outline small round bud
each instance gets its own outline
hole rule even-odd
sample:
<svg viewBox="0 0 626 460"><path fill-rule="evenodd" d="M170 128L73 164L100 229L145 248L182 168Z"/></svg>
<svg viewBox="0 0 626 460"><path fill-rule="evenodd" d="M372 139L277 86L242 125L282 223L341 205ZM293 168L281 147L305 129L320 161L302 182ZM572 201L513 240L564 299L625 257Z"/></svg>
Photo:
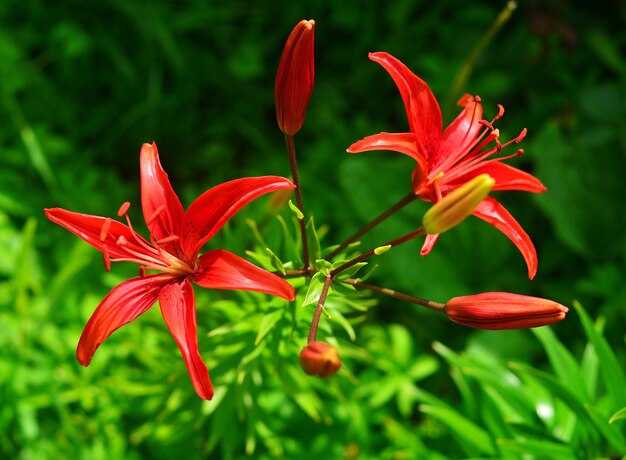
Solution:
<svg viewBox="0 0 626 460"><path fill-rule="evenodd" d="M336 349L325 343L321 342L314 342L306 345L302 350L299 356L299 363L304 372L309 375L315 375L322 378L326 378L336 373L342 364L337 353Z"/></svg>

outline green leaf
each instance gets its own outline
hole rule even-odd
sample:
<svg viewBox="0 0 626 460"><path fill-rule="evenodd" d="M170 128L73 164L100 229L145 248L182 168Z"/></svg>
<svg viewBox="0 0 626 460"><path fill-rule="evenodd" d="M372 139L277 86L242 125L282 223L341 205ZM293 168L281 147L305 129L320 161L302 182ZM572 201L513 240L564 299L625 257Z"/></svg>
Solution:
<svg viewBox="0 0 626 460"><path fill-rule="evenodd" d="M252 219L248 218L247 220L246 218L246 223L251 230L256 240L262 248L263 247L267 247L268 245L260 233L256 222Z"/></svg>
<svg viewBox="0 0 626 460"><path fill-rule="evenodd" d="M612 423L618 420L625 419L626 419L626 407L623 407L623 408L619 410L611 416L608 422L608 423Z"/></svg>
<svg viewBox="0 0 626 460"><path fill-rule="evenodd" d="M276 217L279 222L281 226L283 237L283 249L286 256L288 260L297 261L301 261L301 253L298 251L296 242L285 220L282 216L278 215Z"/></svg>
<svg viewBox="0 0 626 460"><path fill-rule="evenodd" d="M620 365L619 361L606 340L595 328L591 319L579 302L574 301L573 304L579 316L587 337L593 345L601 362L600 371L605 385L613 406L618 407L626 406L626 379Z"/></svg>
<svg viewBox="0 0 626 460"><path fill-rule="evenodd" d="M320 243L314 223L314 219L312 215L307 225L307 233L309 245L310 258L314 260L321 259L321 248Z"/></svg>
<svg viewBox="0 0 626 460"><path fill-rule="evenodd" d="M498 439L497 444L503 449L512 453L518 453L524 455L535 455L542 459L576 460L579 458L572 449L572 448L564 444L548 441L524 438L518 439Z"/></svg>
<svg viewBox="0 0 626 460"><path fill-rule="evenodd" d="M303 220L304 218L304 216L300 209L290 200L289 199L288 205L290 209L294 214L298 220Z"/></svg>
<svg viewBox="0 0 626 460"><path fill-rule="evenodd" d="M333 314L332 319L344 329L349 336L350 340L355 341L356 339L356 334L353 327L345 317L337 310L333 310Z"/></svg>
<svg viewBox="0 0 626 460"><path fill-rule="evenodd" d="M577 362L572 355L558 339L551 328L533 328L531 331L541 342L548 356L550 363L559 379L563 382L568 382L569 387L577 394L581 402L588 401L589 397L584 384L584 380Z"/></svg>
<svg viewBox="0 0 626 460"><path fill-rule="evenodd" d="M304 300L302 304L303 307L313 304L317 303L322 292L325 281L326 276L323 272L318 272L312 277Z"/></svg>
<svg viewBox="0 0 626 460"><path fill-rule="evenodd" d="M626 441L624 436L620 431L618 427L614 425L610 425L610 419L607 423L607 420L599 414L595 408L589 404L585 404L584 406L598 430L602 433L603 436L617 452L626 452Z"/></svg>
<svg viewBox="0 0 626 460"><path fill-rule="evenodd" d="M489 433L473 422L451 408L442 405L438 406L422 404L418 409L422 412L442 422L460 438L466 443L471 445L482 454L491 455L495 455L496 451L491 437Z"/></svg>
<svg viewBox="0 0 626 460"><path fill-rule="evenodd" d="M271 264L276 270L280 272L284 275L286 274L283 262L276 255L270 248L266 248L265 250L269 256Z"/></svg>
<svg viewBox="0 0 626 460"><path fill-rule="evenodd" d="M340 280L354 277L359 270L369 264L366 262L359 262L338 274L335 278L335 279ZM333 264L333 268L335 268L335 264ZM340 266L342 264L340 264L336 266ZM344 262L346 261L342 261L342 263Z"/></svg>
<svg viewBox="0 0 626 460"><path fill-rule="evenodd" d="M283 310L276 310L272 312L263 316L254 343L255 346L259 344L263 339L267 335L283 316Z"/></svg>

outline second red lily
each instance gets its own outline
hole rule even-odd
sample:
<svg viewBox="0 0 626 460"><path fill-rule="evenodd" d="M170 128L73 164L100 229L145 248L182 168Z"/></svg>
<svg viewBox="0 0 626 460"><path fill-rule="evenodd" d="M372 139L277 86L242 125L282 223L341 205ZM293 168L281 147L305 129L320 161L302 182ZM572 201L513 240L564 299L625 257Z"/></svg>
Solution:
<svg viewBox="0 0 626 460"><path fill-rule="evenodd" d="M400 152L413 158L416 164L412 177L413 192L424 201L437 202L444 196L478 175L487 174L495 180L492 191L507 190L518 190L536 193L546 192L545 186L532 175L505 164L501 161L520 154L522 150L507 156L493 157L509 144L518 143L525 137L525 129L514 139L503 144L499 140L499 131L493 127L493 122L503 115L504 109L498 105L499 113L492 121L482 120L482 107L480 98L466 95L458 102L464 109L448 127L442 131L442 116L437 100L426 83L414 74L401 62L386 52L370 53L369 58L383 66L395 82L402 96L410 128L410 133L381 133L369 136L348 147L349 154L375 150L390 150ZM538 266L536 251L530 238L520 225L502 205L489 195L478 205L473 214L500 230L517 246L527 263L529 279L535 276ZM422 255L429 254L439 235L428 235L422 249Z"/></svg>

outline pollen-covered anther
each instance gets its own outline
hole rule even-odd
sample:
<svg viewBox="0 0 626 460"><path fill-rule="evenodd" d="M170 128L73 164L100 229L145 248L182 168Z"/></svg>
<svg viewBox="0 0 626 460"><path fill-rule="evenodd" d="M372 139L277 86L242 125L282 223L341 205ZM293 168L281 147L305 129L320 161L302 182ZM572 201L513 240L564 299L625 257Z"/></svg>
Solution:
<svg viewBox="0 0 626 460"><path fill-rule="evenodd" d="M160 206L155 209L155 210L146 221L146 225L148 225L148 226L154 222L164 210L165 209L165 205L160 205Z"/></svg>
<svg viewBox="0 0 626 460"><path fill-rule="evenodd" d="M119 216L117 217L122 217L126 215L131 204L129 203L131 202L125 201L120 207L117 214Z"/></svg>
<svg viewBox="0 0 626 460"><path fill-rule="evenodd" d="M119 236L116 243L119 246L124 246L128 244L128 240L123 236Z"/></svg>
<svg viewBox="0 0 626 460"><path fill-rule="evenodd" d="M100 233L99 238L101 242L104 242L107 236L110 229L111 223L111 218L106 218L103 223Z"/></svg>
<svg viewBox="0 0 626 460"><path fill-rule="evenodd" d="M479 95L475 95L477 96L474 96L474 102L479 103L483 102L482 101L480 96Z"/></svg>

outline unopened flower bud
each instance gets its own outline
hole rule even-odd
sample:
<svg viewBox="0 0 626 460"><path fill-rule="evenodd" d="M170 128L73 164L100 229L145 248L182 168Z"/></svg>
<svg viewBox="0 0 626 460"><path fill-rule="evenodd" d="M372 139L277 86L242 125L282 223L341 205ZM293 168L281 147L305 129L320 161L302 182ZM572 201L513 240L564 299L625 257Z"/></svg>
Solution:
<svg viewBox="0 0 626 460"><path fill-rule="evenodd" d="M307 107L314 87L314 20L301 20L291 32L283 50L275 82L275 95L277 119L279 127L285 134L292 135L298 132L303 125Z"/></svg>
<svg viewBox="0 0 626 460"><path fill-rule="evenodd" d="M456 226L472 213L477 206L486 198L496 181L487 174L481 174L458 188L447 195L428 210L423 217L423 228L427 234L438 234L446 231Z"/></svg>
<svg viewBox="0 0 626 460"><path fill-rule="evenodd" d="M335 374L342 365L337 352L333 347L323 342L314 342L306 345L302 350L299 356L299 363L304 372L309 375L314 375L325 378Z"/></svg>
<svg viewBox="0 0 626 460"><path fill-rule="evenodd" d="M556 302L550 300L534 297L503 292L488 292L474 295L456 297L445 303L445 310L449 318L457 323L474 328L492 330L519 329L538 327L555 323L565 318L568 308Z"/></svg>

